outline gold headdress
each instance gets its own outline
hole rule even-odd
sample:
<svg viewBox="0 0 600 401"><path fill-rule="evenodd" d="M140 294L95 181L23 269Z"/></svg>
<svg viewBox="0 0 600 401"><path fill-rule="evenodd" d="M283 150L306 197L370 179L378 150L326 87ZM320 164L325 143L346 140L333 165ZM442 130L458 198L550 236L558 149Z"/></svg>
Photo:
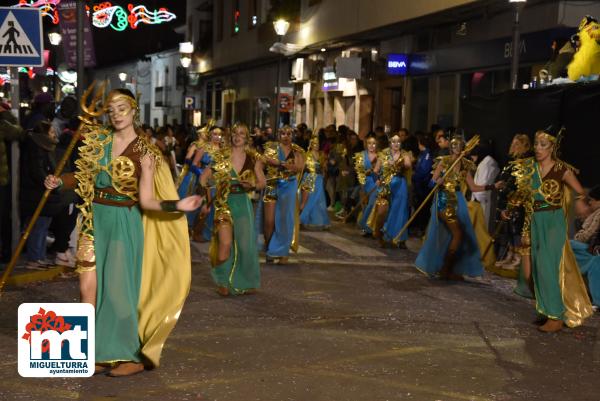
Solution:
<svg viewBox="0 0 600 401"><path fill-rule="evenodd" d="M464 136L464 132L461 130L457 130L452 133L450 143L450 149L455 149L453 148L459 147L460 151L462 151L465 147L466 141Z"/></svg>
<svg viewBox="0 0 600 401"><path fill-rule="evenodd" d="M132 92L127 89L122 88L118 88L110 91L107 96L105 103L104 109L104 113L108 113L109 104L112 102L123 100L127 101L134 110L134 124L136 127L140 125L140 113L138 100Z"/></svg>
<svg viewBox="0 0 600 401"><path fill-rule="evenodd" d="M564 135L565 128L563 126L557 133L553 126L550 126L545 129L537 131L534 138L544 138L553 144L553 148L552 155L554 159L558 158L560 154L560 146L562 139Z"/></svg>

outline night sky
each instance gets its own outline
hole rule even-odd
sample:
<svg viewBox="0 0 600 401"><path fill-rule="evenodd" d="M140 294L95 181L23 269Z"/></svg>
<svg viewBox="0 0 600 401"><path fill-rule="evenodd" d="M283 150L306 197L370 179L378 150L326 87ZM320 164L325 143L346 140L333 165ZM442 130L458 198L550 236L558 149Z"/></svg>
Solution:
<svg viewBox="0 0 600 401"><path fill-rule="evenodd" d="M177 18L171 22L158 25L141 24L134 30L129 27L122 32L118 32L110 28L92 28L93 33L97 65L99 67L122 63L140 58L145 55L172 48L177 47L179 42L183 41L183 35L175 34L174 29L186 23L185 12L186 5L184 0L132 0L128 1L114 0L112 4L121 6L127 11L127 4L144 5L151 11L163 7L176 14ZM6 7L18 4L18 0L0 0L0 6ZM45 32L55 27L48 17L43 17ZM89 6L104 2L100 0L86 2Z"/></svg>

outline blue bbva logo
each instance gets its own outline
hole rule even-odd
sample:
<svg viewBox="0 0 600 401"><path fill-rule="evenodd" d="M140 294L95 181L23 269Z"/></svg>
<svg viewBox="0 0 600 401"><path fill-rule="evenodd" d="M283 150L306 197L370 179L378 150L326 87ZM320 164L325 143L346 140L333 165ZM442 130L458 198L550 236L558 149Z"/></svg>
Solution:
<svg viewBox="0 0 600 401"><path fill-rule="evenodd" d="M19 373L26 377L71 377L92 376L94 367L94 308L89 304L64 303L60 304L30 304L22 304L19 308Z"/></svg>

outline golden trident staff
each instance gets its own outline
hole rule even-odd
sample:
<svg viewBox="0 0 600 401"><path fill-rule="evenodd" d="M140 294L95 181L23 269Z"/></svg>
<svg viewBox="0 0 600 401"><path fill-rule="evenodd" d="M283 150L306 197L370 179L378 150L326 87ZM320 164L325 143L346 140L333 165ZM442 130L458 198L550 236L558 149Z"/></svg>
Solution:
<svg viewBox="0 0 600 401"><path fill-rule="evenodd" d="M348 214L343 220L344 223L347 223L350 218L351 217L358 211L361 209L364 209L365 206L368 205L369 199L373 192L374 192L379 188L378 186L374 186L365 196Z"/></svg>
<svg viewBox="0 0 600 401"><path fill-rule="evenodd" d="M443 182L443 180L436 184L421 204L409 219L403 227L398 234L392 241L395 246L399 243L399 239L416 217L418 214L433 195L436 192ZM473 150L480 140L480 136L475 134L466 144L464 149L446 171L445 175L451 172L465 155Z"/></svg>
<svg viewBox="0 0 600 401"><path fill-rule="evenodd" d="M55 169L54 176L59 177L81 136L81 131L83 127L100 117L103 113L101 102L104 96L106 81L102 83L92 100L89 107L87 105L87 100L89 96L94 90L96 84L95 80L84 92L80 104L84 115L79 117L81 121L78 129L74 134L68 147ZM13 270L32 229L43 209L52 190L46 189L38 205L11 258L4 272L0 281L0 294Z"/></svg>

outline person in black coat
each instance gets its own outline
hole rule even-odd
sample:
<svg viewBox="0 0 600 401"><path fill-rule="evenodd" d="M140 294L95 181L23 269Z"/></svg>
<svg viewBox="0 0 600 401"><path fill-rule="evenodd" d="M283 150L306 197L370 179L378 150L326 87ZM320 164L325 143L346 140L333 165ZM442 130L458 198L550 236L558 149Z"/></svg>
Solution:
<svg viewBox="0 0 600 401"><path fill-rule="evenodd" d="M28 224L45 191L44 180L47 175L53 174L56 166L55 151L58 141L56 133L49 121L41 121L36 124L32 130L28 131L22 146L20 190L20 204L22 221ZM25 268L40 270L45 269L51 264L46 260L46 239L53 216L57 214L63 206L58 190L53 190L50 194L47 202L31 231L26 245L28 261Z"/></svg>

